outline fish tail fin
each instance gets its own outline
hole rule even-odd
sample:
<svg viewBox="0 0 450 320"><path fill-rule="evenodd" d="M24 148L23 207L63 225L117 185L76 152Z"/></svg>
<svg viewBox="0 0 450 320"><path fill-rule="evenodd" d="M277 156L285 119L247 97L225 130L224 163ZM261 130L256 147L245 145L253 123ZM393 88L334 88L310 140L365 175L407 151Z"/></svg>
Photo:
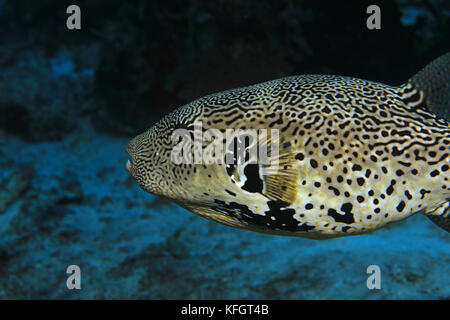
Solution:
<svg viewBox="0 0 450 320"><path fill-rule="evenodd" d="M425 213L432 222L448 232L450 232L450 201L446 201L430 211Z"/></svg>
<svg viewBox="0 0 450 320"><path fill-rule="evenodd" d="M422 91L425 99L425 103L427 107L433 106L448 105L450 102L450 52L448 52L428 64L411 78L409 79L408 83L412 83L416 88Z"/></svg>

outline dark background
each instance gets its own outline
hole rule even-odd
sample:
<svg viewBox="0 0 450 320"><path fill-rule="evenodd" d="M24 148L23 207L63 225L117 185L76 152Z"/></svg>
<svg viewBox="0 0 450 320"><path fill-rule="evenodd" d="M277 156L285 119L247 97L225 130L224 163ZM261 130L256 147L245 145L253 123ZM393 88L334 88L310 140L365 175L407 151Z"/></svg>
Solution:
<svg viewBox="0 0 450 320"><path fill-rule="evenodd" d="M7 132L28 140L58 140L79 127L79 119L88 119L97 129L117 136L130 137L147 129L164 114L192 100L207 94L289 75L308 73L326 73L353 76L391 84L400 84L437 56L450 50L450 1L412 0L380 1L254 0L126 1L118 0L100 1L22 0L0 1L0 72L4 73L0 87L0 126ZM81 9L81 30L69 31L66 27L66 9L69 4L77 4ZM375 3L381 7L381 30L367 30L366 25L366 7ZM59 72L61 66L70 65L65 72Z"/></svg>

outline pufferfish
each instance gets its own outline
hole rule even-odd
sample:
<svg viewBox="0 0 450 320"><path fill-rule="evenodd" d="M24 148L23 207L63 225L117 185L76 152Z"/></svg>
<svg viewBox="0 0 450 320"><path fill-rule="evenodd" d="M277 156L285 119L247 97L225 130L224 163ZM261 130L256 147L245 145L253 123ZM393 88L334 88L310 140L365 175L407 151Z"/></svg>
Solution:
<svg viewBox="0 0 450 320"><path fill-rule="evenodd" d="M392 86L351 77L330 75L306 75L292 76L209 95L182 106L166 116L147 131L133 138L126 148L131 158L126 165L128 171L145 191L167 198L198 215L229 226L263 233L321 239L368 233L417 213L422 213L450 233L450 185L449 181L450 123L432 112L431 108L437 105L450 105L450 52L429 64L401 86ZM250 157L248 152L257 142L268 150L266 162ZM231 155L231 161L199 161L190 156L192 152L213 157ZM250 138L238 136L246 130L274 132L252 142ZM199 144L191 146L197 122L201 124L200 135L215 130ZM173 161L174 150L181 150L183 157L191 161ZM222 154L210 146L223 143L224 147ZM177 130L184 130L188 135L173 137ZM239 142L242 147L240 155L234 150ZM228 130L236 134L227 136Z"/></svg>

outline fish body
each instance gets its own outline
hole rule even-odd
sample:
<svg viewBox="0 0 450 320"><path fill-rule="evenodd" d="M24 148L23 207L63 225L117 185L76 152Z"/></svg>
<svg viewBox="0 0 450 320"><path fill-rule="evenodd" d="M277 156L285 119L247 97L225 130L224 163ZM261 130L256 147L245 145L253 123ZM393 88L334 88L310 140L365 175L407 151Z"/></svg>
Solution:
<svg viewBox="0 0 450 320"><path fill-rule="evenodd" d="M449 104L449 69L450 52L430 64L401 86L392 86L355 78L329 75L304 75L288 77L206 96L179 108L165 117L147 131L134 138L126 148L132 159L127 164L127 169L143 189L151 193L169 198L186 209L209 219L231 226L264 233L322 239L367 233L420 212L429 216L432 221L449 231L449 210L450 188L449 181L450 123L430 112L430 105ZM267 149L267 163L249 151ZM174 154L175 149L184 161L175 161ZM240 152L236 152L236 146L242 142ZM246 139L248 132L257 133Z"/></svg>

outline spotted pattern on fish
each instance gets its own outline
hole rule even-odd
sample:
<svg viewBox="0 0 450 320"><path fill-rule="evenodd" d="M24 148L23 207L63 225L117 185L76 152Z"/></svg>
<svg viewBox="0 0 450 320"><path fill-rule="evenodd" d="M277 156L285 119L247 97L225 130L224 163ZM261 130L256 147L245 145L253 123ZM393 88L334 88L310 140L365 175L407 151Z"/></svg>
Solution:
<svg viewBox="0 0 450 320"><path fill-rule="evenodd" d="M449 181L450 123L434 114L427 108L432 104L448 103L448 94L431 88L437 80L445 84L440 87L448 91L449 53L432 63L409 81L398 87L355 78L329 75L305 75L288 77L246 87L226 91L207 96L190 103L169 114L149 130L133 139L126 148L133 161L127 163L127 169L145 191L170 198L180 205L197 214L227 225L266 233L323 239L369 232L418 212L446 219L449 211L450 186ZM171 141L174 130L181 127L192 131L195 121L201 121L203 133L212 127L223 133L228 129L278 129L280 134L280 162L284 165L273 175L261 175L261 164L174 164L171 160L171 152L178 142ZM431 79L437 67L447 73Z"/></svg>

